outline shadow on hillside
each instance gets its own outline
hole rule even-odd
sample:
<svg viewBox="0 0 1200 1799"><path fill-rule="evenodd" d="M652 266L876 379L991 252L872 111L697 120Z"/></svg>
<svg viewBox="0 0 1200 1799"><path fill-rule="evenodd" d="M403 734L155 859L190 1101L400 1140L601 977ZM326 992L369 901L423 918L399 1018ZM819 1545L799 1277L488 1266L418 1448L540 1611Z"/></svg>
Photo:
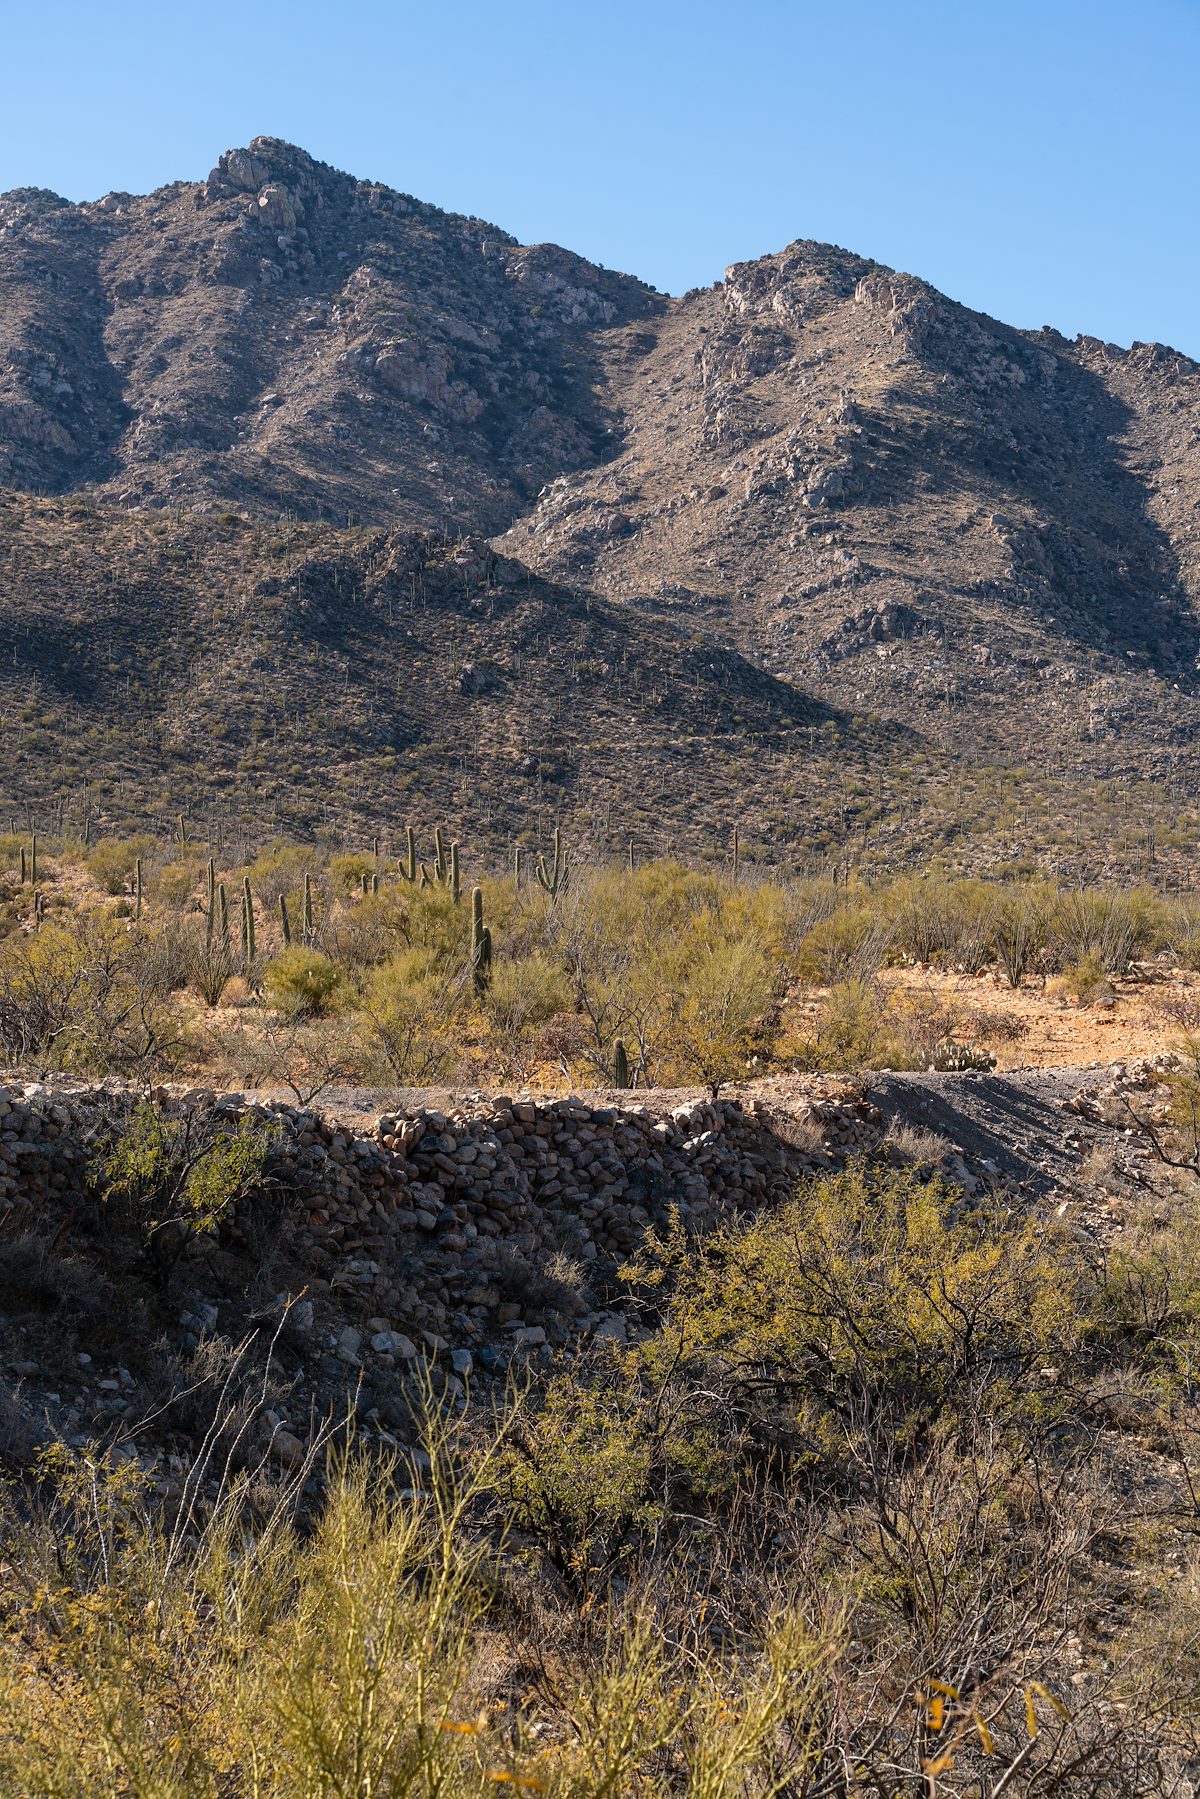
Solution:
<svg viewBox="0 0 1200 1799"><path fill-rule="evenodd" d="M1088 649L1148 660L1156 670L1172 679L1194 666L1200 646L1200 623L1184 596L1179 558L1166 532L1148 514L1146 489L1132 468L1123 441L1136 419L1130 407L1075 357L1062 339L1030 337L988 319L979 320L998 348L1027 375L1023 384L996 380L987 387L981 417L963 418L970 409L951 399L929 400L920 454L912 454L901 419L915 397L905 392L903 408L886 403L870 417L868 428L881 453L876 475L883 475L889 503L927 505L931 492L977 505L981 494L995 494L998 515L1012 507L1015 577L1022 590L1021 602L1042 615L1043 623ZM979 397L972 347L960 351L956 339L940 332L931 339L923 360L937 372L953 366L957 390ZM1032 535L1023 526L1030 512L1042 523Z"/></svg>

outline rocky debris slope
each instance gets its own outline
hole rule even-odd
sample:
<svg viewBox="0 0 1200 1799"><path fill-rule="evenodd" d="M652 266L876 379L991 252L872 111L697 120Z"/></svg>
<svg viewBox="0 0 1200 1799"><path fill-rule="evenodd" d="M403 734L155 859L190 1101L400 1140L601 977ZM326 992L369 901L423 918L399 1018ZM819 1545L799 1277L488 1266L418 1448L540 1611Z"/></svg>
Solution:
<svg viewBox="0 0 1200 1799"><path fill-rule="evenodd" d="M14 1385L0 1422L0 1455L47 1433L78 1442L127 1435L154 1395L166 1408L152 1434L162 1443L190 1429L175 1416L194 1384L217 1365L218 1385L251 1342L254 1378L277 1397L271 1430L289 1445L350 1404L367 1439L399 1429L416 1378L460 1395L465 1379L503 1378L511 1362L549 1356L566 1345L625 1336L618 1265L675 1218L693 1234L773 1202L800 1177L879 1143L883 1121L874 1107L845 1083L817 1082L801 1115L756 1102L694 1100L662 1110L614 1096L612 1103L479 1097L448 1112L419 1108L385 1114L366 1130L306 1109L198 1090L159 1089L152 1104L163 1121L203 1118L230 1130L248 1118L271 1133L271 1203L258 1196L196 1242L165 1284L151 1279L118 1211L110 1215L87 1194L86 1173L115 1119L128 1118L141 1096L124 1088L14 1082L0 1097L0 1350Z"/></svg>
<svg viewBox="0 0 1200 1799"><path fill-rule="evenodd" d="M1130 1201L1147 1186L1153 1148L1141 1122L1162 1112L1161 1078L1175 1066L1161 1060L1113 1068L990 1075L880 1076L865 1084L827 1077L762 1084L757 1093L716 1101L690 1096L465 1097L437 1108L416 1098L365 1123L315 1110L200 1090L157 1089L151 1101L160 1120L204 1120L230 1130L246 1119L271 1132L271 1189L198 1238L170 1275L153 1274L119 1210L108 1212L89 1192L86 1175L115 1119L128 1118L141 1097L124 1087L12 1082L0 1095L0 1361L9 1384L0 1397L0 1456L20 1457L47 1439L115 1444L168 1482L217 1423L245 1452L298 1462L331 1421L352 1414L363 1441L404 1448L414 1395L428 1384L453 1401L561 1353L622 1341L638 1325L617 1270L656 1231L701 1232L779 1201L801 1177L870 1153L940 1168L969 1197L999 1186L1070 1206L1073 1218L1102 1237L1120 1227Z"/></svg>
<svg viewBox="0 0 1200 1799"><path fill-rule="evenodd" d="M1104 1065L954 1074L884 1074L868 1078L864 1090L868 1101L896 1123L926 1133L947 1174L973 1196L997 1185L1049 1203L1064 1203L1101 1237L1121 1228L1129 1205L1163 1165L1157 1158L1155 1138L1172 1117L1171 1079L1187 1071L1180 1056L1168 1052Z"/></svg>

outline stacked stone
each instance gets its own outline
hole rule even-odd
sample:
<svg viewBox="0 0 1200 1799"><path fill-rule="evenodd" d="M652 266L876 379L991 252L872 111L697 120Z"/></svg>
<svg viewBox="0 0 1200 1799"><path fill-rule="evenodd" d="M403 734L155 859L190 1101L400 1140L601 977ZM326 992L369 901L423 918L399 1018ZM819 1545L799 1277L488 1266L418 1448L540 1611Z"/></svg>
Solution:
<svg viewBox="0 0 1200 1799"><path fill-rule="evenodd" d="M167 1117L213 1107L232 1122L249 1115L273 1127L272 1170L286 1195L281 1246L312 1281L313 1290L356 1294L371 1312L423 1328L454 1330L474 1338L523 1319L534 1304L510 1316L514 1272L538 1270L557 1252L578 1266L619 1262L674 1216L693 1234L784 1197L799 1178L880 1140L882 1116L859 1096L846 1091L810 1101L813 1146L798 1148L779 1132L784 1122L759 1101L700 1100L661 1114L644 1104L481 1096L451 1113L428 1110L386 1114L364 1135L315 1111L201 1089L159 1088L151 1097ZM0 1191L29 1203L77 1190L97 1127L121 1104L132 1106L140 1096L128 1089L13 1084L0 1102ZM246 1221L234 1218L221 1227L229 1241L241 1240Z"/></svg>
<svg viewBox="0 0 1200 1799"><path fill-rule="evenodd" d="M75 1104L43 1083L16 1083L0 1088L0 1204L17 1203L28 1205L65 1196L77 1189L86 1157L86 1127L83 1114Z"/></svg>

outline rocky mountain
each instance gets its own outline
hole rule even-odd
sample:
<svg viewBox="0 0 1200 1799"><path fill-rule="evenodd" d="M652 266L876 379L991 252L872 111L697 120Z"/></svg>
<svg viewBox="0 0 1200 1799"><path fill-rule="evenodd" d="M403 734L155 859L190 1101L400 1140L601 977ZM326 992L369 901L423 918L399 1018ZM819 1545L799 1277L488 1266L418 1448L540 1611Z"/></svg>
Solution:
<svg viewBox="0 0 1200 1799"><path fill-rule="evenodd" d="M223 156L204 183L176 183L144 198L118 193L78 207L37 189L0 197L0 482L28 490L61 492L86 487L121 505L239 506L272 517L287 509L309 518L401 521L437 529L501 530L560 472L594 462L604 453L612 423L598 390L597 330L655 314L665 302L634 279L605 272L554 246L527 248L483 221L449 215L372 182L355 180L276 140L263 138Z"/></svg>
<svg viewBox="0 0 1200 1799"><path fill-rule="evenodd" d="M955 304L922 282L831 246L799 242L677 300L550 246L523 247L498 229L338 172L275 139L225 153L206 180L76 206L40 189L0 197L0 673L8 735L0 782L13 805L57 804L87 776L109 805L220 804L349 828L401 794L464 808L495 836L569 814L598 841L649 816L676 842L705 836L740 805L765 855L873 830L881 857L904 852L922 818L928 843L973 833L1032 849L1030 805L1053 841L1057 812L1119 794L1126 842L1149 822L1186 839L1200 780L1200 367L1172 350L1012 329ZM692 745L682 789L675 789L667 743Z"/></svg>
<svg viewBox="0 0 1200 1799"><path fill-rule="evenodd" d="M830 247L798 242L779 255L732 268L718 288L685 296L651 323L609 332L605 348L608 391L624 422L618 451L601 467L562 474L505 541L536 568L582 580L655 616L700 619L774 670L844 703L884 712L991 754L1083 756L1094 767L1122 762L1126 745L1187 758L1200 718L1194 703L1200 610L1200 367L1158 345L1115 346L1008 328L951 302L926 285Z"/></svg>

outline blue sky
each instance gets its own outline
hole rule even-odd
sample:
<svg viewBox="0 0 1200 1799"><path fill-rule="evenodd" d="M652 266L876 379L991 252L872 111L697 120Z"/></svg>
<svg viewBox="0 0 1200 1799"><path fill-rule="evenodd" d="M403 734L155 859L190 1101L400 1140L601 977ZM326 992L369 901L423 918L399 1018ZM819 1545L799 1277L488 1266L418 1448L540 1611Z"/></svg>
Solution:
<svg viewBox="0 0 1200 1799"><path fill-rule="evenodd" d="M766 253L802 236L829 240L927 278L955 297L1018 325L1088 331L1119 342L1158 339L1200 356L1200 1L957 0L740 0L612 0L604 6L524 0L415 6L409 0L232 4L227 0L111 0L108 5L0 0L0 188L41 184L77 199L202 177L222 150L261 132L289 138L325 161L499 224L525 241L553 240L675 292L718 278L725 263Z"/></svg>

